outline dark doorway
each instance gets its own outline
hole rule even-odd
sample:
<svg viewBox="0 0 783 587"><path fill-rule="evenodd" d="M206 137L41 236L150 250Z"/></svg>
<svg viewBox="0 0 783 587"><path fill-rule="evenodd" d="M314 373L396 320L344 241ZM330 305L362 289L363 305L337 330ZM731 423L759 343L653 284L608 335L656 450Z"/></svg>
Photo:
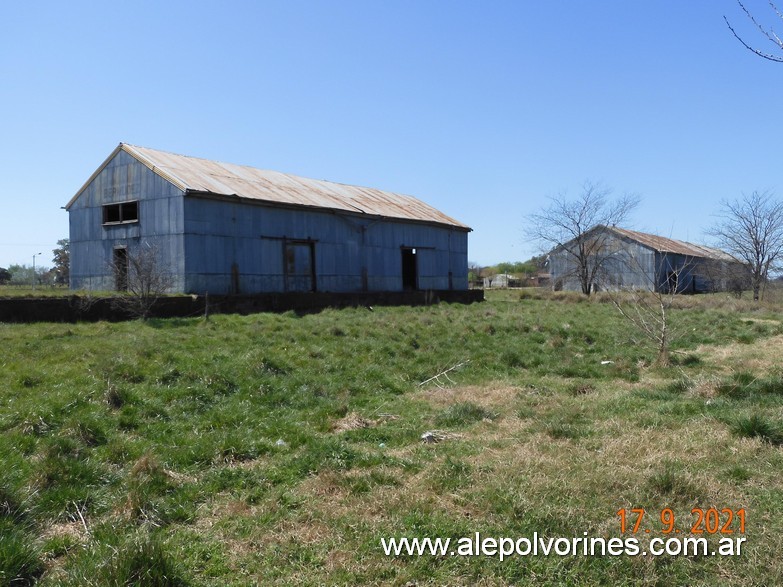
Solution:
<svg viewBox="0 0 783 587"><path fill-rule="evenodd" d="M667 289L668 287L667 293L678 293L678 275L676 271L669 271L667 274Z"/></svg>
<svg viewBox="0 0 783 587"><path fill-rule="evenodd" d="M309 241L301 242L290 241L285 243L285 269L286 291L316 291L314 243Z"/></svg>
<svg viewBox="0 0 783 587"><path fill-rule="evenodd" d="M402 248L402 280L403 290L409 291L418 289L417 276L418 275L416 249L414 248Z"/></svg>
<svg viewBox="0 0 783 587"><path fill-rule="evenodd" d="M128 256L126 248L115 248L113 251L113 263L115 283L115 289L118 291L127 291L128 287Z"/></svg>

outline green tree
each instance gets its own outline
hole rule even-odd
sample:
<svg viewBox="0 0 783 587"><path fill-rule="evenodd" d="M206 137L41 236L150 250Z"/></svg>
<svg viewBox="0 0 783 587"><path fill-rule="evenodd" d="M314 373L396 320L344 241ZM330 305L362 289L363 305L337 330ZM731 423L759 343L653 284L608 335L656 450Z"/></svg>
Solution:
<svg viewBox="0 0 783 587"><path fill-rule="evenodd" d="M57 240L57 247L53 251L54 273L55 271L54 282L57 285L69 285L70 250L70 242L68 238Z"/></svg>
<svg viewBox="0 0 783 587"><path fill-rule="evenodd" d="M11 275L10 283L14 285L31 285L33 276L32 271L32 267L21 264L12 264L7 268Z"/></svg>
<svg viewBox="0 0 783 587"><path fill-rule="evenodd" d="M2 285L6 284L11 281L12 277L11 273L8 269L0 267L0 285Z"/></svg>

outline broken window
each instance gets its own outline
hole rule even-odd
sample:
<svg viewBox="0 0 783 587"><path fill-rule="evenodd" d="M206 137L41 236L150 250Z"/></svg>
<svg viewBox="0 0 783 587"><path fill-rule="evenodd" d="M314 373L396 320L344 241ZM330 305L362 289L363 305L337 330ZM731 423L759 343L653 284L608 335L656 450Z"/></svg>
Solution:
<svg viewBox="0 0 783 587"><path fill-rule="evenodd" d="M108 204L103 206L103 224L114 224L138 222L139 218L138 211L138 201L125 202L114 204Z"/></svg>

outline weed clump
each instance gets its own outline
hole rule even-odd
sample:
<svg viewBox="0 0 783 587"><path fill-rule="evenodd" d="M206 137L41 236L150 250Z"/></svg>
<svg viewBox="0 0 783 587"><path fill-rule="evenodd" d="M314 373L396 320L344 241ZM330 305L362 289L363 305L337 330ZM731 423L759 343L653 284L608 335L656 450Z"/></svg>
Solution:
<svg viewBox="0 0 783 587"><path fill-rule="evenodd" d="M718 387L718 394L725 395L734 398L745 398L755 395L783 395L783 380L780 376L766 377L757 377L752 373L745 371L741 371L734 374L731 379L722 383Z"/></svg>
<svg viewBox="0 0 783 587"><path fill-rule="evenodd" d="M668 384L665 389L669 392L675 394L680 394L688 392L691 388L692 384L690 380L686 378L680 378Z"/></svg>
<svg viewBox="0 0 783 587"><path fill-rule="evenodd" d="M575 396L579 396L591 394L595 392L594 386L588 383L579 383L573 385L569 388L570 394Z"/></svg>
<svg viewBox="0 0 783 587"><path fill-rule="evenodd" d="M649 486L658 496L667 496L679 498L685 501L700 499L703 495L703 491L686 478L684 474L675 470L671 465L666 465L664 469L651 475L648 481Z"/></svg>
<svg viewBox="0 0 783 587"><path fill-rule="evenodd" d="M450 406L435 417L435 421L436 425L442 427L459 427L466 426L487 419L491 420L495 419L497 415L474 403L470 402L462 402Z"/></svg>
<svg viewBox="0 0 783 587"><path fill-rule="evenodd" d="M128 476L128 492L124 510L130 520L138 522L149 522L157 524L160 518L160 497L168 491L171 487L169 475L152 455L146 454L136 461Z"/></svg>
<svg viewBox="0 0 783 587"><path fill-rule="evenodd" d="M35 584L38 577L43 573L44 567L40 557L40 553L29 533L7 518L0 518L0 584L4 585L23 586Z"/></svg>
<svg viewBox="0 0 783 587"><path fill-rule="evenodd" d="M739 418L732 424L732 429L735 434L742 437L753 438L758 438L763 441L777 446L783 444L783 427L780 423L772 421L755 413L753 416Z"/></svg>
<svg viewBox="0 0 783 587"><path fill-rule="evenodd" d="M132 541L112 558L111 563L99 571L98 584L115 586L128 585L142 585L152 587L183 587L188 584L180 575L174 560L166 551L161 541L153 536L143 536Z"/></svg>

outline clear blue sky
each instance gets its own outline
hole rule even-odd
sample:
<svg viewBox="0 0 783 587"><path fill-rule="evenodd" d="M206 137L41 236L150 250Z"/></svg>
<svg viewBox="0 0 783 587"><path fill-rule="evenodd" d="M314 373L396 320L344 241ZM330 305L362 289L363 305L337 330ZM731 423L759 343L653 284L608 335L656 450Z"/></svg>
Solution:
<svg viewBox="0 0 783 587"><path fill-rule="evenodd" d="M563 191L575 193L585 180L601 181L618 191L638 192L644 198L631 227L700 243L721 200L757 189L771 189L783 196L780 105L783 98L783 66L755 57L732 37L723 20L724 13L751 42L765 46L734 0L464 1L321 1L227 2L3 2L0 8L0 196L0 266L32 262L32 254L44 252L36 263L49 266L56 241L68 235L67 213L61 209L119 142L414 195L471 226L469 260L483 264L528 258L537 251L521 236L525 216L545 205L547 196ZM745 2L766 23L781 25L764 0Z"/></svg>

